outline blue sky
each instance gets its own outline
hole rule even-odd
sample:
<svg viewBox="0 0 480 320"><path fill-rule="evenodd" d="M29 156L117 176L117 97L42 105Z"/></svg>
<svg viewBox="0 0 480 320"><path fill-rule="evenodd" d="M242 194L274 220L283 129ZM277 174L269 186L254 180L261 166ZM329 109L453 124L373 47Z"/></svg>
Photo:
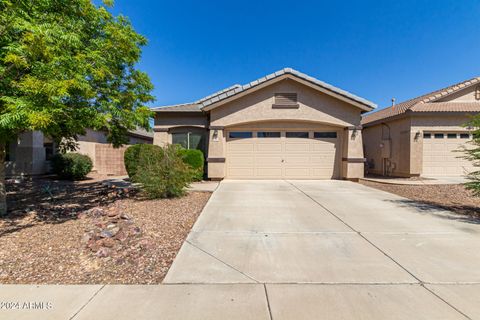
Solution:
<svg viewBox="0 0 480 320"><path fill-rule="evenodd" d="M480 1L411 0L383 1L261 1L176 1L116 0L113 12L128 15L136 30L148 38L149 43L145 48L139 68L147 72L155 86L156 106L193 101L236 83L243 84L284 67L291 67L377 103L381 107L389 106L392 96L399 102L460 81L480 75Z"/></svg>

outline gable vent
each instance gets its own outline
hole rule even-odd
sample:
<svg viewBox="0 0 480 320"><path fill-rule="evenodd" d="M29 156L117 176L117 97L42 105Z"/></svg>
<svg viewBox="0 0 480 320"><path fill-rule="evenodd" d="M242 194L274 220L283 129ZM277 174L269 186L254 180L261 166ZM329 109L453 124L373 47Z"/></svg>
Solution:
<svg viewBox="0 0 480 320"><path fill-rule="evenodd" d="M297 103L297 93L276 93L275 96L275 104L278 105L293 105Z"/></svg>

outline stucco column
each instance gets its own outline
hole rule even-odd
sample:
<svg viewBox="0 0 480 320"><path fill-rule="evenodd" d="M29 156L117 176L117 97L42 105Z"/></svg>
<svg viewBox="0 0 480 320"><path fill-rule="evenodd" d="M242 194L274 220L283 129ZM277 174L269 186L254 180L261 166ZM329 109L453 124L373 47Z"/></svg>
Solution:
<svg viewBox="0 0 480 320"><path fill-rule="evenodd" d="M356 180L364 176L364 168L365 160L363 150L363 142L362 137L361 126L356 126L354 127L349 127L345 128L343 135L342 170L342 178L352 180Z"/></svg>
<svg viewBox="0 0 480 320"><path fill-rule="evenodd" d="M208 156L207 160L208 164L208 178L215 180L223 179L225 177L226 145L226 141L223 127L215 127L211 126L209 132Z"/></svg>
<svg viewBox="0 0 480 320"><path fill-rule="evenodd" d="M163 147L170 143L170 137L168 132L168 128L163 128L155 127L154 130L154 137L153 144L156 145Z"/></svg>

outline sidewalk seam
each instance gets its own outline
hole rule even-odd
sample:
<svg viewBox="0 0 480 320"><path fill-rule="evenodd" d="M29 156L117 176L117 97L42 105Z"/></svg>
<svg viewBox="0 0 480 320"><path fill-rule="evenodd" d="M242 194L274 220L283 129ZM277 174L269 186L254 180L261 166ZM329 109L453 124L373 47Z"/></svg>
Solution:
<svg viewBox="0 0 480 320"><path fill-rule="evenodd" d="M264 282L263 286L264 286L265 295L268 309L270 320L273 320L273 316L272 315L270 303L268 294L266 285Z"/></svg>
<svg viewBox="0 0 480 320"><path fill-rule="evenodd" d="M91 299L88 299L86 303L81 306L78 311L73 314L69 319L70 320L74 319L89 303L93 300L96 296L105 286L106 285L102 285L90 298Z"/></svg>

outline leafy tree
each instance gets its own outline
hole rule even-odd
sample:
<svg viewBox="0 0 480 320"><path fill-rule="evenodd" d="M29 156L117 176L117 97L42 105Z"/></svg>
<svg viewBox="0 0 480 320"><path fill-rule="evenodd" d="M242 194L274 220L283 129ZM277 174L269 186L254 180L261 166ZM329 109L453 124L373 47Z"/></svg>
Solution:
<svg viewBox="0 0 480 320"><path fill-rule="evenodd" d="M475 128L473 135L472 145L467 148L463 149L466 154L465 158L471 160L476 167L480 167L480 115L475 115L470 121L467 125L470 127ZM471 180L465 184L466 188L472 190L476 196L480 196L480 169L469 174L468 177Z"/></svg>
<svg viewBox="0 0 480 320"><path fill-rule="evenodd" d="M105 130L111 143L116 147L126 143L126 132L137 127L149 128L149 119L152 115L146 103L154 99L150 93L153 88L148 76L134 67L141 57L141 47L146 45L146 39L135 31L127 18L123 16L113 16L106 7L113 5L113 0L104 0L103 5L97 6L88 0L0 0L0 210L0 214L6 213L4 175L5 144L23 131L38 130L58 141L71 141L88 128Z"/></svg>

